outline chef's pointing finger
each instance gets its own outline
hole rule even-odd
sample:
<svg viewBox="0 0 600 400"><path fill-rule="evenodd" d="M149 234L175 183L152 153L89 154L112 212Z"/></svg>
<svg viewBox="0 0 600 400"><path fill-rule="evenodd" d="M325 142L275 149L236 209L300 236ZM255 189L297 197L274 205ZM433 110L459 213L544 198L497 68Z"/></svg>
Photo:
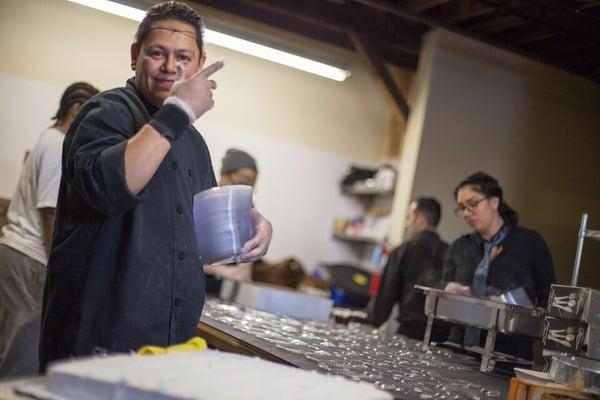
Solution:
<svg viewBox="0 0 600 400"><path fill-rule="evenodd" d="M223 68L224 65L224 61L217 61L204 69L200 72L199 72L198 76L202 79L206 79L219 70Z"/></svg>

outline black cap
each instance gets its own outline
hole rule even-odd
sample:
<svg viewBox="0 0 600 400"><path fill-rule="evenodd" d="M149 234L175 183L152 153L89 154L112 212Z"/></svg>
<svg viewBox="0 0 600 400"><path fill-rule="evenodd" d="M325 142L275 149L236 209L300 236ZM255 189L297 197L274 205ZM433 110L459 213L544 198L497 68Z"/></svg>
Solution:
<svg viewBox="0 0 600 400"><path fill-rule="evenodd" d="M238 170L244 168L253 169L251 170L257 171L257 167L255 159L247 153L243 151L236 149L228 149L222 161L221 172L221 176Z"/></svg>

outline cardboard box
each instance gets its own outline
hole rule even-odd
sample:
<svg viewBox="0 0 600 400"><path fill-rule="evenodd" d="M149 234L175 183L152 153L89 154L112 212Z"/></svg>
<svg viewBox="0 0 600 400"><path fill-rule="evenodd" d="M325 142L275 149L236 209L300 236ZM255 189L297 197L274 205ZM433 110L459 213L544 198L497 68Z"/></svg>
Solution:
<svg viewBox="0 0 600 400"><path fill-rule="evenodd" d="M588 326L585 322L574 320L567 320L545 316L542 340L544 350L559 353L564 352L576 355L582 355L584 348Z"/></svg>
<svg viewBox="0 0 600 400"><path fill-rule="evenodd" d="M333 304L332 299L311 295L301 293L292 289L264 284L254 284L234 282L229 280L223 280L220 297L227 300L258 310L272 313L285 315L294 318L305 320L328 321Z"/></svg>
<svg viewBox="0 0 600 400"><path fill-rule="evenodd" d="M592 325L600 326L600 291L588 288L559 285L552 285L547 308L547 314L558 318L583 321Z"/></svg>
<svg viewBox="0 0 600 400"><path fill-rule="evenodd" d="M585 393L580 390L572 388L567 386L554 383L540 383L512 377L507 400L571 400L592 399L596 398L593 395Z"/></svg>

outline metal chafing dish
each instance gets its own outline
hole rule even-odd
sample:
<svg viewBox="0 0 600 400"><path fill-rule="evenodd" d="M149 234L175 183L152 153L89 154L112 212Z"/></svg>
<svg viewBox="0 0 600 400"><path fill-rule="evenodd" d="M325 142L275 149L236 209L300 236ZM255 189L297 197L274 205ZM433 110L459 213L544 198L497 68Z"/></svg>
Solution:
<svg viewBox="0 0 600 400"><path fill-rule="evenodd" d="M480 369L483 372L490 372L494 368L493 352L497 333L522 335L534 338L541 338L543 329L544 311L540 309L534 309L462 295L451 293L438 289L416 285L415 287L424 291L426 297L425 308L425 314L428 318L424 341L424 346L428 349L434 319L439 319L467 326L477 327L488 331L483 350L476 348L469 349L483 353Z"/></svg>

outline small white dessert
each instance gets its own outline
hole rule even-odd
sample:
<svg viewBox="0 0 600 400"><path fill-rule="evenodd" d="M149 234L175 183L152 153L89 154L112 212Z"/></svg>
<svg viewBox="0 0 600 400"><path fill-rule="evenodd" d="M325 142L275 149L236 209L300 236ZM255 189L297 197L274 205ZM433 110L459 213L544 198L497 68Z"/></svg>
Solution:
<svg viewBox="0 0 600 400"><path fill-rule="evenodd" d="M202 352L184 352L155 356L120 355L103 358L91 358L55 363L48 371L47 390L65 399L90 400L141 400L242 399L246 400L271 399L313 399L382 400L392 399L391 395L366 383L350 381L341 377L324 375L313 371L306 371L256 358L210 350Z"/></svg>

